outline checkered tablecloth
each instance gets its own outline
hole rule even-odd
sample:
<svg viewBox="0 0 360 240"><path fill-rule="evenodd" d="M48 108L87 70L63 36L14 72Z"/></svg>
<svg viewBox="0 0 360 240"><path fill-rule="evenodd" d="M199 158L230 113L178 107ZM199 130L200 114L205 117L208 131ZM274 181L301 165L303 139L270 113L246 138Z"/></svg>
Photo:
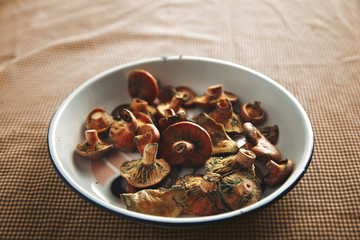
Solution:
<svg viewBox="0 0 360 240"><path fill-rule="evenodd" d="M142 0L102 1L76 0L52 1L32 0L1 0L0 5L0 239L206 239L360 239L360 41L360 2L356 0L310 0L294 1L272 0L148 1ZM48 154L47 141L47 131L52 116L60 104L72 90L93 76L109 68L135 60L166 55L186 55L208 57L229 61L250 67L270 77L288 89L300 102L309 116L314 130L315 146L312 162L301 181L288 193L278 201L253 213L203 228L173 229L148 226L117 216L93 205L76 194L57 174Z"/></svg>

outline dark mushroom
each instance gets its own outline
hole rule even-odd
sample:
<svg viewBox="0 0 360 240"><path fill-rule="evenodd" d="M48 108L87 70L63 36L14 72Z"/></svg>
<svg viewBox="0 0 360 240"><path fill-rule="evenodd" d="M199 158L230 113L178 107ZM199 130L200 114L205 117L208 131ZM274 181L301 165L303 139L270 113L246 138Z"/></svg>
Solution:
<svg viewBox="0 0 360 240"><path fill-rule="evenodd" d="M170 165L163 159L158 159L156 158L158 147L158 143L152 143L146 145L144 150L143 157L137 160L133 160L129 161L123 163L120 168L120 172L123 178L127 180L128 183L137 188L143 188L155 185L162 181L170 172Z"/></svg>
<svg viewBox="0 0 360 240"><path fill-rule="evenodd" d="M90 158L97 158L102 156L109 152L113 149L113 145L102 142L98 137L98 132L94 129L90 129L92 130L87 130L85 131L86 141L77 145L76 150L76 151L80 156Z"/></svg>
<svg viewBox="0 0 360 240"><path fill-rule="evenodd" d="M104 109L100 108L95 108L90 112L86 118L85 123L85 128L89 130L90 129L94 129L100 134L107 131L111 126L112 122L114 121L111 115L106 112L105 111Z"/></svg>
<svg viewBox="0 0 360 240"><path fill-rule="evenodd" d="M145 189L134 193L125 193L120 195L128 210L129 210L146 214L167 217L178 217L182 213L183 209L183 204L185 196L185 190L180 186L175 185L170 188L149 189Z"/></svg>
<svg viewBox="0 0 360 240"><path fill-rule="evenodd" d="M226 154L230 154L235 153L237 152L239 148L234 140L233 140L227 135L223 125L219 123L218 123L207 114L206 113L202 113L196 117L196 123L203 127L208 133L210 135L213 148L212 155Z"/></svg>
<svg viewBox="0 0 360 240"><path fill-rule="evenodd" d="M272 186L277 185L284 182L290 175L293 171L294 165L292 160L288 158L277 163L271 160L266 164L266 168L268 169L269 173L269 174L265 176L264 180L267 185Z"/></svg>
<svg viewBox="0 0 360 240"><path fill-rule="evenodd" d="M206 161L205 166L207 172L211 172L221 174L225 174L234 170L242 169L246 169L250 172L253 172L255 176L254 167L254 162L256 157L254 153L253 152L249 150L244 148L240 148L237 154L225 157L220 156L212 157L210 159Z"/></svg>
<svg viewBox="0 0 360 240"><path fill-rule="evenodd" d="M245 122L250 122L255 125L258 125L264 122L266 117L264 109L260 106L262 102L258 101L253 102L255 103L247 103L243 104L240 110L240 115Z"/></svg>
<svg viewBox="0 0 360 240"><path fill-rule="evenodd" d="M179 86L175 88L176 90L176 92L181 92L183 95L183 100L182 105L185 107L193 107L195 104L194 100L197 95L196 94L192 89L186 86Z"/></svg>
<svg viewBox="0 0 360 240"><path fill-rule="evenodd" d="M180 180L181 184L185 190L184 212L186 212L194 215L205 216L217 214L224 212L228 209L226 207L223 203L219 189L219 175L212 174L208 174L203 176L199 175L188 175L181 179Z"/></svg>
<svg viewBox="0 0 360 240"><path fill-rule="evenodd" d="M243 207L248 206L256 202L260 199L262 194L262 190L260 185L257 181L253 174L245 170L236 170L223 176L222 177L220 183L220 190L222 197L226 204L230 209L235 210Z"/></svg>
<svg viewBox="0 0 360 240"><path fill-rule="evenodd" d="M221 99L216 103L216 107L213 111L209 113L209 116L213 118L216 122L223 124L226 132L229 134L240 134L244 131L243 130L242 124L238 116L233 112L233 108L231 102L227 99Z"/></svg>
<svg viewBox="0 0 360 240"><path fill-rule="evenodd" d="M135 144L136 144L139 151L142 156L144 151L145 147L148 143L157 143L160 139L160 133L156 127L152 124L144 124L143 126L139 128L138 135L134 137Z"/></svg>
<svg viewBox="0 0 360 240"><path fill-rule="evenodd" d="M109 131L109 136L111 140L116 148L122 151L133 151L137 149L137 146L135 145L134 138L138 129L138 125L135 116L127 109L123 109L121 112L121 121L115 121L112 125Z"/></svg>
<svg viewBox="0 0 360 240"><path fill-rule="evenodd" d="M262 162L266 163L271 160L272 160L278 163L281 161L281 154L279 150L268 140L267 140L253 124L249 122L245 122L243 126L244 130L244 134L247 141L247 142L244 146L244 147L249 149L253 152L254 152L258 160L262 161Z"/></svg>
<svg viewBox="0 0 360 240"><path fill-rule="evenodd" d="M139 98L144 100L151 104L157 98L159 90L158 87L157 80L148 72L144 70L134 70L129 74L128 81L128 88L131 98Z"/></svg>
<svg viewBox="0 0 360 240"><path fill-rule="evenodd" d="M217 102L222 99L227 99L233 104L235 104L237 100L237 96L232 93L224 91L222 83L217 85L213 85L208 87L208 93L200 96L197 96L194 100L196 104L203 108L208 109L214 108Z"/></svg>
<svg viewBox="0 0 360 240"><path fill-rule="evenodd" d="M159 155L167 161L172 165L178 165L190 167L197 167L202 166L205 162L210 156L212 152L212 145L210 137L206 130L197 124L191 122L183 121L184 122L179 122L172 125L162 132L159 143Z"/></svg>
<svg viewBox="0 0 360 240"><path fill-rule="evenodd" d="M168 86L164 86L159 89L158 98L159 102L161 103L165 103L171 101L172 97L175 95L176 91L176 89L171 86L167 85Z"/></svg>

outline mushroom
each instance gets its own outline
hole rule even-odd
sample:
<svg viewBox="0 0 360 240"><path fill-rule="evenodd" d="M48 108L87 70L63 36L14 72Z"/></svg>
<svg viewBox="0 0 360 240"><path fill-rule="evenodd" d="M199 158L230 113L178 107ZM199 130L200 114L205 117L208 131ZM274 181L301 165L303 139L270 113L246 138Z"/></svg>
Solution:
<svg viewBox="0 0 360 240"><path fill-rule="evenodd" d="M148 102L142 99L138 98L133 98L131 103L129 106L129 110L133 112L141 112L146 114L153 120L155 120L156 119L157 111L156 107L153 106L148 104Z"/></svg>
<svg viewBox="0 0 360 240"><path fill-rule="evenodd" d="M167 85L168 86L164 86L159 89L158 98L158 99L160 102L161 103L165 103L171 101L172 97L175 95L176 91L176 89L171 86Z"/></svg>
<svg viewBox="0 0 360 240"><path fill-rule="evenodd" d="M121 121L114 121L109 131L109 136L116 148L117 148L122 151L132 151L136 150L137 146L135 145L134 138L138 129L138 125L135 117L132 112L127 109L123 109L120 114L122 119Z"/></svg>
<svg viewBox="0 0 360 240"><path fill-rule="evenodd" d="M227 99L233 104L235 104L237 100L237 96L232 93L224 91L222 83L217 85L213 85L208 87L208 93L197 97L194 100L196 104L206 109L209 109L214 108L217 102L222 99Z"/></svg>
<svg viewBox="0 0 360 240"><path fill-rule="evenodd" d="M121 118L120 114L123 109L129 109L130 104L124 104L120 105L114 108L112 112L111 113L112 116L114 120L119 121L121 120Z"/></svg>
<svg viewBox="0 0 360 240"><path fill-rule="evenodd" d="M166 116L161 117L158 121L158 125L160 130L160 132L164 131L167 127L177 122L185 121L186 119L187 114L184 111L180 110L179 111L175 113L173 109L169 109L167 110L166 111Z"/></svg>
<svg viewBox="0 0 360 240"><path fill-rule="evenodd" d="M277 125L273 125L275 126L266 126L258 127L258 129L264 137L265 137L274 145L276 145L278 141L279 135L279 129Z"/></svg>
<svg viewBox="0 0 360 240"><path fill-rule="evenodd" d="M233 108L231 102L227 99L221 99L216 103L216 107L213 111L209 113L209 116L213 118L216 122L223 124L226 132L230 134L240 134L244 131L243 130L242 124L238 116L233 112Z"/></svg>
<svg viewBox="0 0 360 240"><path fill-rule="evenodd" d="M261 187L259 183L253 175L249 172L245 170L236 170L222 176L220 183L220 191L223 199L226 204L231 210L235 210L252 204L256 202L261 198L262 192Z"/></svg>
<svg viewBox="0 0 360 240"><path fill-rule="evenodd" d="M113 149L113 145L111 144L107 144L103 142L98 138L98 134L96 130L95 129L85 130L86 141L83 142L77 145L76 150L76 151L80 156L90 158L97 158L102 156L109 152Z"/></svg>
<svg viewBox="0 0 360 240"><path fill-rule="evenodd" d="M128 183L137 188L143 188L155 185L162 181L170 172L170 165L163 159L158 159L156 158L158 147L158 143L152 143L146 145L143 153L143 157L137 160L133 160L125 162L121 165L120 169L120 173L122 177L128 181Z"/></svg>
<svg viewBox="0 0 360 240"><path fill-rule="evenodd" d="M139 98L144 100L151 104L157 98L159 90L158 87L157 80L148 72L144 70L134 70L129 74L128 81L128 90L131 97L132 98Z"/></svg>
<svg viewBox="0 0 360 240"><path fill-rule="evenodd" d="M145 146L149 143L154 143L159 141L160 137L160 133L156 127L152 124L144 124L143 126L139 128L138 135L134 137L134 141L141 155L143 155L143 153Z"/></svg>
<svg viewBox="0 0 360 240"><path fill-rule="evenodd" d="M90 112L86 118L85 123L85 128L89 130L90 129L96 129L99 134L102 133L106 132L111 126L112 122L114 121L111 115L106 112L105 111L104 109L100 108L95 108Z"/></svg>
<svg viewBox="0 0 360 240"><path fill-rule="evenodd" d="M149 189L145 189L134 193L125 193L120 195L121 199L125 204L128 210L134 211L146 214L167 217L178 217L182 213L183 209L183 204L185 196L185 190L180 186L175 185L170 188Z"/></svg>
<svg viewBox="0 0 360 240"><path fill-rule="evenodd" d="M237 152L239 148L234 140L233 140L227 135L223 125L219 123L218 123L207 114L206 113L202 113L198 115L196 119L196 123L203 127L208 133L210 135L213 148L212 155L227 154L235 153Z"/></svg>
<svg viewBox="0 0 360 240"><path fill-rule="evenodd" d="M186 212L195 215L205 216L217 214L224 212L228 209L226 207L223 203L219 189L219 182L220 176L216 174L208 174L203 176L199 175L187 175L181 179L179 181L185 190L184 212Z"/></svg>
<svg viewBox="0 0 360 240"><path fill-rule="evenodd" d="M264 122L266 117L264 109L260 106L262 102L258 101L253 102L255 103L247 103L243 104L240 110L240 115L245 122L250 122L255 125L258 125Z"/></svg>
<svg viewBox="0 0 360 240"><path fill-rule="evenodd" d="M201 167L210 156L212 152L212 145L210 137L206 130L197 124L186 121L178 122L170 126L161 133L159 144L159 155L172 165L177 165L191 167Z"/></svg>
<svg viewBox="0 0 360 240"><path fill-rule="evenodd" d="M141 128L143 125L148 124L153 124L153 122L151 118L151 117L144 113L140 112L132 112L133 116L135 117L138 128Z"/></svg>
<svg viewBox="0 0 360 240"><path fill-rule="evenodd" d="M186 86L179 86L175 88L176 92L181 92L183 95L183 100L182 105L185 107L193 107L195 104L194 100L197 95L196 94L192 89Z"/></svg>
<svg viewBox="0 0 360 240"><path fill-rule="evenodd" d="M180 110L185 112L186 114L186 110L185 109L181 107L183 101L184 95L185 94L178 92L180 93L176 93L172 98L170 102L162 103L157 106L157 108L158 112L161 117L165 116L169 116L167 114L169 113L169 109L171 109L175 112L179 111Z"/></svg>
<svg viewBox="0 0 360 240"><path fill-rule="evenodd" d="M268 140L267 140L253 124L249 122L245 122L243 126L244 130L244 134L247 141L247 142L243 147L250 149L251 151L255 153L257 159L265 163L266 163L271 160L272 160L278 163L281 161L281 154L279 150Z"/></svg>
<svg viewBox="0 0 360 240"><path fill-rule="evenodd" d="M206 171L221 174L225 174L234 170L239 169L246 169L251 172L255 175L254 168L254 162L256 157L254 153L251 151L244 148L240 148L237 154L226 157L211 157L205 164Z"/></svg>
<svg viewBox="0 0 360 240"><path fill-rule="evenodd" d="M292 173L294 165L292 160L288 158L277 163L271 160L266 164L266 168L268 169L269 173L269 174L265 176L264 180L267 185L272 186L279 184L285 181L289 176Z"/></svg>

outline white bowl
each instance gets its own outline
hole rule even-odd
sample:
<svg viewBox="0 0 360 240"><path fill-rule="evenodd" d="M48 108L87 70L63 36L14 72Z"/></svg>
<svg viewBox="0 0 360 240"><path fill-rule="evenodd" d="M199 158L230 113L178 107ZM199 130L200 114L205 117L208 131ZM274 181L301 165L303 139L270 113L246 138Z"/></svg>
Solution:
<svg viewBox="0 0 360 240"><path fill-rule="evenodd" d="M163 226L191 226L202 225L228 219L251 212L272 203L293 188L302 177L308 166L312 157L314 142L312 128L308 117L303 108L292 94L276 82L268 77L251 69L232 63L208 58L184 56L167 56L138 61L110 69L90 79L73 91L58 108L51 121L48 132L48 147L53 164L63 179L78 193L86 199L116 214L142 222ZM138 158L138 154L122 154L104 158L98 162L91 161L78 157L74 152L76 145L84 140L84 122L87 115L93 108L102 107L109 113L117 106L124 103L130 103L131 99L127 90L127 76L133 69L140 69L147 70L163 84L175 86L185 85L189 86L199 94L205 93L208 86L222 83L225 90L235 93L239 98L241 103L259 100L267 113L267 121L262 125L279 125L280 135L277 145L282 154L283 158L291 158L294 162L294 170L288 179L280 186L273 188L266 188L260 201L247 207L226 213L210 216L183 216L176 218L161 217L143 214L127 210L124 204L112 193L111 188L113 182L119 175L119 168L121 161Z"/></svg>

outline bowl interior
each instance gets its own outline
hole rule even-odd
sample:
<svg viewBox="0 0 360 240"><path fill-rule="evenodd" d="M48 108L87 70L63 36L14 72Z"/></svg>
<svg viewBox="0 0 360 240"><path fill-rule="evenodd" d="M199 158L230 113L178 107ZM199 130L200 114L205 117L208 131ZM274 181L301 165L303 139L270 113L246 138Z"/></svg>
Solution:
<svg viewBox="0 0 360 240"><path fill-rule="evenodd" d="M201 224L226 219L249 212L266 205L275 200L291 189L304 173L311 159L313 147L313 135L311 125L307 116L301 105L288 91L271 79L251 69L224 61L205 58L177 56L155 58L136 62L116 67L98 75L83 84L76 89L65 99L56 112L49 127L48 142L50 155L56 168L65 181L79 193L87 199L115 213L141 221L163 225L182 225ZM127 88L127 76L133 69L141 69L149 71L161 84L166 85L178 86L182 85L189 86L198 94L206 93L208 86L221 83L224 85L224 89L234 93L239 97L240 103L260 101L267 114L267 121L262 125L279 125L280 135L277 145L282 154L283 158L291 158L294 162L294 171L283 185L273 188L266 188L261 200L253 205L234 211L218 215L203 217L195 217L185 216L178 218L167 218L147 215L129 211L111 192L113 182L119 176L116 164L111 164L111 159L104 160L106 166L100 176L94 176L94 170L96 166L89 161L78 157L74 152L76 145L84 140L84 122L87 115L93 108L102 107L109 113L117 106L131 101ZM124 154L123 158L128 159L137 158L138 154ZM106 174L108 174L105 181L98 183Z"/></svg>

